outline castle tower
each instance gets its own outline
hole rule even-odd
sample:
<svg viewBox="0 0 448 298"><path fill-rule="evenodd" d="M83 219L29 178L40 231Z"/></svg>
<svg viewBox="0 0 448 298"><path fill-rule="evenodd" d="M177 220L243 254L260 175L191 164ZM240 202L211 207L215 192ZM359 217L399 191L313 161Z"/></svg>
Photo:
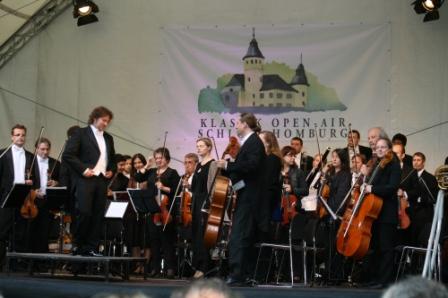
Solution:
<svg viewBox="0 0 448 298"><path fill-rule="evenodd" d="M257 42L255 38L255 27L253 30L252 39L246 54L243 58L244 66L244 85L245 95L244 97L248 100L254 97L254 93L257 98L262 85L263 73L264 57L259 48ZM246 105L246 102L241 104Z"/></svg>
<svg viewBox="0 0 448 298"><path fill-rule="evenodd" d="M302 107L306 105L308 97L308 89L309 85L304 67L302 63L302 53L300 56L300 63L297 68L296 71L295 75L292 80L290 84L292 87L298 91L298 106L302 106Z"/></svg>

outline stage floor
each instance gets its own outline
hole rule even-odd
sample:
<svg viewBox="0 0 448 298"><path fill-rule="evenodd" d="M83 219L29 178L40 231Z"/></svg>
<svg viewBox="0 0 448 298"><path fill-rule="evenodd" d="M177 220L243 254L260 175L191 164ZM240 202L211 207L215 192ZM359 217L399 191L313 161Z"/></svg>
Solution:
<svg viewBox="0 0 448 298"><path fill-rule="evenodd" d="M91 297L96 294L101 293L124 293L128 294L136 292L141 292L153 298L170 297L173 291L181 289L191 282L188 280L178 280L152 279L144 280L141 278L133 278L129 281L125 282L119 279L111 279L111 281L107 282L100 278L82 277L84 276L75 277L67 275L60 275L52 277L48 274L39 274L34 276L30 276L23 274L14 273L8 276L3 273L0 276L0 290L4 298L56 297L73 298L78 298ZM326 297L337 298L339 297L344 298L354 297L358 298L371 297L381 297L382 291L378 290L372 290L360 288L336 287L318 287L306 288L298 286L293 288L275 287L234 287L233 290L238 292L244 297L268 298L283 297L309 297L322 298Z"/></svg>

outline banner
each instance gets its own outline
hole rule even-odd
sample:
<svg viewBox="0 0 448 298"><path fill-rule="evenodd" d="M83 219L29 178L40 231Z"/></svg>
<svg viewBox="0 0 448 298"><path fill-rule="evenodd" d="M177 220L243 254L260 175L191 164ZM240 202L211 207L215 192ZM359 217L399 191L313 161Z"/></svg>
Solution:
<svg viewBox="0 0 448 298"><path fill-rule="evenodd" d="M281 145L287 145L292 137L299 136L304 140L306 149L312 154L316 153L316 132L323 146L341 147L346 146L348 124L360 131L362 143L366 144L368 127L381 126L388 130L391 121L389 112L390 100L390 24L354 24L346 25L257 26L253 27L166 27L161 29L162 41L160 98L161 112L164 116L160 120L169 132L175 134L169 138L180 151L178 156L195 150L195 139L199 137L214 137L222 151L230 136L235 134L235 124L240 112L251 112L256 115L263 130L273 131L278 138Z"/></svg>

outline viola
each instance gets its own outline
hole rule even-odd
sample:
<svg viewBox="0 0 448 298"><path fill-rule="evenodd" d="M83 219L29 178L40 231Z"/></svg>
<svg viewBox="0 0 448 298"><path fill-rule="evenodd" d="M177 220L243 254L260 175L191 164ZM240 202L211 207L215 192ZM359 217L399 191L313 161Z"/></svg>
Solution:
<svg viewBox="0 0 448 298"><path fill-rule="evenodd" d="M183 189L182 191L180 209L180 215L181 213L180 219L184 227L185 226L186 227L191 224L192 220L192 213L191 209L192 199L191 193L188 190L188 185L187 187L189 177L191 177L189 175L185 175L183 179L184 179Z"/></svg>
<svg viewBox="0 0 448 298"><path fill-rule="evenodd" d="M157 213L153 215L153 221L156 226L160 226L172 222L172 217L169 211L169 201L170 201L168 196L164 194L162 194L160 189L158 189L157 200L156 200L160 208L160 213ZM160 176L158 173L157 177L157 181L160 181Z"/></svg>
<svg viewBox="0 0 448 298"><path fill-rule="evenodd" d="M293 194L292 194L284 189L283 190L283 194L281 199L282 215L282 225L286 225L289 224L293 217L297 215L296 204L297 206L298 198ZM284 181L284 184L290 184L288 175L287 174L283 177Z"/></svg>
<svg viewBox="0 0 448 298"><path fill-rule="evenodd" d="M352 257L356 260L363 258L366 254L369 248L371 236L371 229L373 222L377 219L382 208L383 202L381 198L371 193L366 195L364 191L360 192L360 185L357 183L353 190L352 197L345 211L339 228L337 234L336 246L339 253L347 257ZM371 184L380 168L384 168L389 163L393 160L393 151L388 151L383 159L379 162L377 166L373 167L373 162L370 167L370 171L374 168L373 172L367 184Z"/></svg>
<svg viewBox="0 0 448 298"><path fill-rule="evenodd" d="M398 212L399 220L399 228L402 229L407 229L410 225L411 222L406 210L409 206L409 203L404 196L400 196L398 197L399 203L399 208Z"/></svg>
<svg viewBox="0 0 448 298"><path fill-rule="evenodd" d="M323 169L322 171L321 184L319 188L318 195L322 200L328 201L328 200L330 196L330 186L329 188L326 172L325 174ZM322 203L320 199L318 199L317 204L316 211L317 217L321 218L325 217L328 213L328 212ZM330 164L326 167L329 167L327 171L331 170L334 167Z"/></svg>
<svg viewBox="0 0 448 298"><path fill-rule="evenodd" d="M23 204L20 209L20 213L23 218L27 219L31 219L35 218L38 214L38 209L35 203L35 200L37 196L37 191L33 189L28 193L28 194L25 199Z"/></svg>

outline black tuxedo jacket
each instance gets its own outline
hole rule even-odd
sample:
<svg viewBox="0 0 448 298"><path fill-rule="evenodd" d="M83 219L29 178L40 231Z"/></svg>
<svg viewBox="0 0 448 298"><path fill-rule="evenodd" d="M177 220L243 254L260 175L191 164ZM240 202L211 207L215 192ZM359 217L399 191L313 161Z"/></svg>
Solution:
<svg viewBox="0 0 448 298"><path fill-rule="evenodd" d="M88 167L89 168L93 169L99 160L100 154L99 147L93 132L90 126L78 129L67 141L66 147L62 155L62 159L63 163L67 163L70 169L72 169L80 178ZM107 171L115 169L115 163L114 159L115 153L113 139L111 135L106 132L103 134L106 146L107 162L108 160Z"/></svg>
<svg viewBox="0 0 448 298"><path fill-rule="evenodd" d="M11 189L13 185L14 181L14 169L13 158L11 149L9 149L7 153L0 159L0 203L4 203L2 202ZM38 189L40 185L39 173L37 165L37 161L35 161L33 166L33 170L31 176L31 180L33 180L33 188ZM33 154L25 150L26 162L25 169L30 169L33 158ZM4 148L0 153L1 155L5 150Z"/></svg>
<svg viewBox="0 0 448 298"><path fill-rule="evenodd" d="M438 188L438 184L436 178L425 170L424 170L419 179L417 171L414 171L408 179L407 183L405 184L405 188L411 208L428 207L432 207L437 197ZM429 191L425 188L425 183L429 190ZM424 179L424 183L420 181Z"/></svg>
<svg viewBox="0 0 448 298"><path fill-rule="evenodd" d="M307 177L308 174L312 169L313 158L312 157L307 155L302 152L301 154L302 154L300 162L300 168Z"/></svg>
<svg viewBox="0 0 448 298"><path fill-rule="evenodd" d="M49 157L49 162L48 171L52 171L54 166L54 170L51 176L51 180L58 181L59 183L60 179L60 171L61 163L53 158ZM38 170L36 174L36 177L39 182L40 180L40 171ZM38 165L37 156L36 159L35 163Z"/></svg>
<svg viewBox="0 0 448 298"><path fill-rule="evenodd" d="M370 160L372 155L372 151L371 148L359 145L359 153L365 156L366 160L366 161ZM350 151L348 147L344 147L346 148L343 148L343 152L349 162L350 162L350 156L349 152L352 151L354 149L350 149Z"/></svg>
<svg viewBox="0 0 448 298"><path fill-rule="evenodd" d="M266 156L264 145L256 133L253 133L244 143L239 152L234 162L228 162L226 170L233 184L237 183L241 180L244 180L245 187L238 191L238 201L245 202L249 201L253 203L257 202L264 175L262 167L263 167Z"/></svg>

